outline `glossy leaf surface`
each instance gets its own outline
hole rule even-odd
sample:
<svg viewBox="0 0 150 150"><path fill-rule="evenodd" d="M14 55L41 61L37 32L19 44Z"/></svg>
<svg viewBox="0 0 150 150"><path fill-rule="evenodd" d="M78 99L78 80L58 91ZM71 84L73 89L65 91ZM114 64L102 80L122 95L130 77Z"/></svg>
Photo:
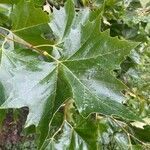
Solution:
<svg viewBox="0 0 150 150"><path fill-rule="evenodd" d="M68 1L65 6L59 10L54 9L52 20L47 24L46 24L48 16L40 10L33 7L32 1L23 3L18 3L15 8L12 16L14 21L13 26L14 30L7 35L5 41L2 46L1 71L0 80L2 83L4 89L5 101L1 107L4 108L18 108L26 106L29 108L29 114L26 122L26 126L34 125L38 126L38 130L41 134L40 146L43 142L48 132L48 125L54 114L61 105L67 100L71 98L73 99L78 109L79 113L86 117L91 113L95 112L107 115L115 115L130 120L135 120L139 118L136 115L128 109L122 104L124 97L121 91L125 89L125 85L115 78L113 74L113 70L120 67L119 66L122 60L130 53L131 49L135 48L137 44L109 36L108 32L100 32L100 20L99 16L91 22L89 21L91 16L90 11L86 9L75 13L73 1ZM64 127L71 131L70 127L66 124ZM34 10L31 18L30 13L31 8ZM21 21L20 22L20 18L26 18ZM43 18L40 21L37 17ZM45 62L45 57L47 58Z"/></svg>

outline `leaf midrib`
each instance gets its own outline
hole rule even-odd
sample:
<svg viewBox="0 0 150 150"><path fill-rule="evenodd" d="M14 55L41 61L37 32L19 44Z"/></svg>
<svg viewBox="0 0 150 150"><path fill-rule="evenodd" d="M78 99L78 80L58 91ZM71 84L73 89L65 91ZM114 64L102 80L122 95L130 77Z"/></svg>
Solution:
<svg viewBox="0 0 150 150"><path fill-rule="evenodd" d="M85 59L81 59L69 60L67 59L63 61L60 61L55 58L51 55L49 54L50 57L56 62L58 63L56 64L61 64L62 65L73 75L76 80L77 78L77 80L84 88L88 90L91 94L92 95L95 97L96 97L97 100L102 100L100 99L99 98L96 94L92 93L91 93L90 89L87 88L77 77L78 76L75 76L71 70L66 66L62 63L64 62L75 61L84 60L91 59L95 59L99 57L106 56L104 55L109 55L117 51L120 51L118 50L114 51L112 51L111 53L111 51L107 53L98 55L99 56L87 58ZM100 102L103 103L103 104L111 109L112 109L112 107L102 101ZM24 40L26 43L27 44L31 45L32 46L32 45ZM34 47L34 46L30 48L34 49L33 50L35 49L36 50ZM43 51L41 49L38 50ZM43 52L44 54L44 51Z"/></svg>
<svg viewBox="0 0 150 150"><path fill-rule="evenodd" d="M97 55L94 57L90 57L78 59L67 59L61 62L69 62L82 61L83 60L84 61L92 59L98 59L96 58L101 57L112 54L121 50L117 50L113 51L110 51L106 53Z"/></svg>
<svg viewBox="0 0 150 150"><path fill-rule="evenodd" d="M64 65L63 65L72 75L85 89L89 91L89 93L93 96L98 100L100 100L101 104L102 103L111 109L112 109L112 107L105 103L95 94L91 92L91 90L86 87L77 77L78 76L76 76L71 72L69 68ZM113 110L115 110L114 107ZM117 111L118 111L118 110L117 109Z"/></svg>

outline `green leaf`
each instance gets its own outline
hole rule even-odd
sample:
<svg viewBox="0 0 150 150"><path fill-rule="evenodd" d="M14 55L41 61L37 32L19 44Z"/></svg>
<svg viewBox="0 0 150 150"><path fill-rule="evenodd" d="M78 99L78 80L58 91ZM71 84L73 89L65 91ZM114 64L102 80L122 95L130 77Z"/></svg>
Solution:
<svg viewBox="0 0 150 150"><path fill-rule="evenodd" d="M48 125L54 114L61 105L68 99L72 98L75 102L79 112L85 117L94 112L100 113L106 115L115 115L130 120L135 120L139 118L126 107L122 104L124 97L121 91L127 87L113 76L113 70L120 67L119 66L121 62L137 44L115 38L109 36L108 32L100 32L100 18L98 17L92 22L89 21L90 17L90 11L87 9L75 12L73 2L69 0L64 7L59 10L54 9L52 21L48 24L44 24L47 22L47 16L40 10L33 6L32 2L27 1L23 1L17 5L13 12L13 32L6 36L5 42L3 43L2 48L1 70L0 79L5 90L5 101L2 106L2 108L18 108L26 106L29 108L29 114L26 122L26 126L35 125L40 133L40 145L42 144L47 135L48 129ZM43 33L48 32L48 39L47 39L41 35ZM43 57L49 57L48 61L44 61ZM50 38L54 36L55 40L52 42ZM46 52L44 47L51 49ZM66 126L70 132L70 127L66 124Z"/></svg>
<svg viewBox="0 0 150 150"><path fill-rule="evenodd" d="M21 0L1 0L0 3L13 4L15 4L19 2Z"/></svg>
<svg viewBox="0 0 150 150"><path fill-rule="evenodd" d="M4 103L5 99L5 94L3 85L0 83L0 92L1 90L0 97L0 105Z"/></svg>
<svg viewBox="0 0 150 150"><path fill-rule="evenodd" d="M94 127L92 125L91 128L85 128L85 126L78 129L82 131L76 131L66 122L65 122L62 128L62 132L58 139L56 141L53 137L51 140L47 140L48 143L49 144L45 146L41 149L52 150L57 149L61 147L62 148L65 150L66 149L73 149L71 150L76 149L78 150L83 149L87 150L90 149L96 149L96 146L98 146L93 144L96 144L96 138L91 136L95 135L91 132L87 134L86 133L86 132L92 130L90 129ZM86 141L85 140L85 139L90 141L89 143Z"/></svg>
<svg viewBox="0 0 150 150"><path fill-rule="evenodd" d="M10 27L10 21L9 17L10 13L9 13L11 9L11 5L1 4L0 5L0 26L9 27Z"/></svg>
<svg viewBox="0 0 150 150"><path fill-rule="evenodd" d="M0 131L1 131L3 124L3 122L6 117L7 111L2 109L0 109Z"/></svg>
<svg viewBox="0 0 150 150"><path fill-rule="evenodd" d="M72 116L72 118L70 122L67 117L68 116L65 117L66 114L61 112L62 107L55 115L52 120L50 124L49 134L48 134L47 138L42 147L41 150L57 149L61 147L61 148L68 149L99 149L102 147L100 139L100 137L103 132L107 132L107 125L103 123L98 120L94 120L94 118L90 117L86 119L82 117L77 113L73 107L70 108L70 113ZM67 103L64 109L67 108L68 110L68 105Z"/></svg>
<svg viewBox="0 0 150 150"><path fill-rule="evenodd" d="M44 4L46 0L34 0L34 3L39 6L43 6L43 4Z"/></svg>
<svg viewBox="0 0 150 150"><path fill-rule="evenodd" d="M68 1L68 3L66 3L65 8L66 9L62 8L58 11L56 11L58 10L54 8L53 18L54 18L51 23L51 27L55 33L59 38L60 40L64 37L69 33L72 26L71 26L75 15L74 6L72 2L73 1Z"/></svg>
<svg viewBox="0 0 150 150"><path fill-rule="evenodd" d="M31 1L21 0L15 7L13 11L12 10L12 15L11 15L13 30L18 30L23 28L27 28L38 24L47 23L49 20L48 15L44 12L43 12L41 8L35 8L34 3L32 0Z"/></svg>
<svg viewBox="0 0 150 150"><path fill-rule="evenodd" d="M138 139L144 142L150 142L150 136L149 138L150 132L150 125L146 125L146 127L145 125L143 129L134 127L132 127L133 129L134 134L135 134ZM149 146L150 146L150 145L149 144Z"/></svg>

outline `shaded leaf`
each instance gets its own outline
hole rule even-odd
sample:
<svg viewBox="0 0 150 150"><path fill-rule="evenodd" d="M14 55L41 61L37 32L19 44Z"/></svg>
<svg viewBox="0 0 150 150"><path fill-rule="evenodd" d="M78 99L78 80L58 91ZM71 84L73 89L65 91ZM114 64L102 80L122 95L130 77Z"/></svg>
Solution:
<svg viewBox="0 0 150 150"><path fill-rule="evenodd" d="M96 148L96 145L94 145L96 142L95 143L93 137L91 137L93 134L86 135L86 139L90 138L89 139L91 142L89 146L85 141L86 140L81 138L83 137L80 135L78 135L78 133L72 129L72 128L68 123L64 123L64 124L61 135L59 137L57 141L54 140L56 139L47 140L48 143L49 141L48 145L43 148L43 149L50 150L59 149L60 147L64 149L64 150L69 149L76 149L78 150L83 149L87 150L89 149ZM85 134L85 131L82 130L82 133L79 134ZM91 143L94 142L94 144ZM87 137L88 136L90 137Z"/></svg>
<svg viewBox="0 0 150 150"><path fill-rule="evenodd" d="M144 142L150 142L150 136L149 138L150 132L150 125L147 125L142 128L144 129L133 127L133 130L136 136L137 137L139 137L137 138ZM150 148L150 145L149 146Z"/></svg>
<svg viewBox="0 0 150 150"><path fill-rule="evenodd" d="M66 114L62 112L61 111L62 108L57 112L53 118L53 119L50 124L49 134L41 149L43 150L46 149L59 149L60 147L64 149L100 149L102 145L101 146L100 138L100 134L103 132L107 131L107 126L103 123L98 120L94 120L94 118L90 117L86 119L82 117L76 112L74 108L71 107L70 112L73 116L72 115L72 119L71 123L65 116ZM64 109L68 108L68 106L67 103Z"/></svg>

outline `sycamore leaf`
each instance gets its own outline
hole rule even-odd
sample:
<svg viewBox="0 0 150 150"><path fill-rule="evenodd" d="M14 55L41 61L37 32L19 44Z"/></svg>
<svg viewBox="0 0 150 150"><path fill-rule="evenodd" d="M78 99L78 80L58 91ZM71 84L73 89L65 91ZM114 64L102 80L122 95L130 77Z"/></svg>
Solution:
<svg viewBox="0 0 150 150"><path fill-rule="evenodd" d="M0 73L0 80L3 86L5 94L5 101L1 107L4 108L19 108L25 106L29 107L29 114L26 122L26 126L34 125L38 126L38 130L41 134L40 141L40 146L47 135L49 123L57 109L68 99L72 98L76 104L79 112L85 117L94 112L100 113L106 115L115 115L130 120L135 120L139 118L122 104L124 97L121 91L126 88L125 85L115 78L112 73L113 70L119 67L120 62L124 59L137 44L115 38L109 36L108 32L100 32L100 18L98 17L91 22L89 21L91 15L89 10L85 9L75 13L73 1L68 0L64 8L60 8L60 10L53 9L53 18L49 24L45 23L46 18L41 18L46 15L40 10L35 10L29 1L22 3L23 1L17 5L13 13L14 19L13 29L15 29L7 35L2 47L2 53ZM35 16L31 17L29 14L32 7L34 13L32 12ZM46 61L42 58L46 56L51 58ZM22 20L20 17L24 18L26 14L28 18Z"/></svg>
<svg viewBox="0 0 150 150"><path fill-rule="evenodd" d="M78 129L73 129L66 121L62 127L62 132L59 136L57 140L53 138L49 139L45 142L45 144L42 148L42 150L52 150L59 149L60 147L64 150L69 149L74 149L78 150L85 149L83 150L93 149L91 148L96 149L98 148L98 143L96 146L96 132L93 129L93 131L90 129L94 127L92 126L83 126ZM93 132L94 131L94 135ZM57 134L56 136L58 136Z"/></svg>
<svg viewBox="0 0 150 150"><path fill-rule="evenodd" d="M50 124L49 133L44 143L41 148L41 150L46 150L44 149L50 150L62 148L65 150L66 149L88 149L99 149L102 147L101 142L101 137L100 137L103 132L107 132L107 126L104 122L97 120L95 120L90 117L86 119L80 116L71 105L70 113L72 114L72 119L69 121L67 118L67 116L65 117L66 114L63 114L60 110L56 113L52 120Z"/></svg>
<svg viewBox="0 0 150 150"><path fill-rule="evenodd" d="M15 7L13 11L11 16L13 29L15 30L19 30L20 29L25 28L39 24L46 23L50 20L49 19L46 13L41 10L43 9L39 8L35 8L33 0L28 1L24 0L22 0L16 5L15 6Z"/></svg>

